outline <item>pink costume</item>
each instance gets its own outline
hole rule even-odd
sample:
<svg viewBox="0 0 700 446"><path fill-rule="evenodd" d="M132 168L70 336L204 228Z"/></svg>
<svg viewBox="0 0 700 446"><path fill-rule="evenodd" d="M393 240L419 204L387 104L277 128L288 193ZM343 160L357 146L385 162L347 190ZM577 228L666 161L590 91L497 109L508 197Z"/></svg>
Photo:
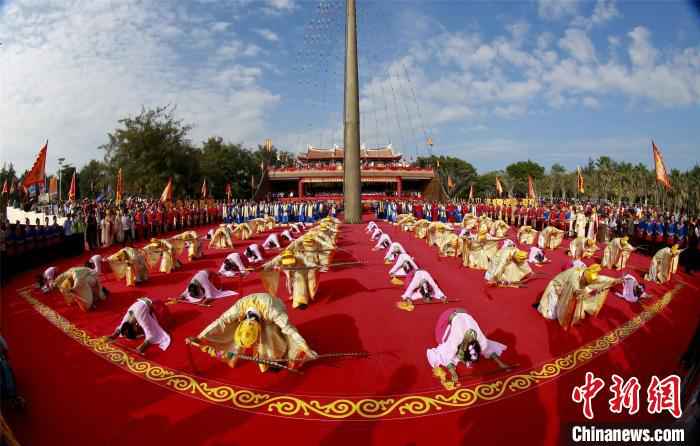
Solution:
<svg viewBox="0 0 700 446"><path fill-rule="evenodd" d="M266 239L263 244L264 249L279 248L281 247L277 234L270 234Z"/></svg>
<svg viewBox="0 0 700 446"><path fill-rule="evenodd" d="M540 263L536 258L539 255L537 254L542 255L546 261L546 257L544 257L544 252L540 248L533 246L529 249L528 262L537 264Z"/></svg>
<svg viewBox="0 0 700 446"><path fill-rule="evenodd" d="M512 240L508 239L507 239L503 241L500 248L502 249L503 248L509 246L515 246L515 244Z"/></svg>
<svg viewBox="0 0 700 446"><path fill-rule="evenodd" d="M401 297L407 300L418 300L424 297L419 290L425 281L431 287L430 294L431 297L437 299L443 299L447 298L428 272L424 270L417 270L413 276L407 288Z"/></svg>
<svg viewBox="0 0 700 446"><path fill-rule="evenodd" d="M252 244L247 247L253 252L254 256L246 256L251 263L256 263L264 260L264 259L257 244Z"/></svg>
<svg viewBox="0 0 700 446"><path fill-rule="evenodd" d="M366 232L369 233L378 228L375 222L374 221L370 221L366 228Z"/></svg>
<svg viewBox="0 0 700 446"><path fill-rule="evenodd" d="M298 223L292 223L289 227L291 231L292 232L296 233L300 233L301 231L301 230Z"/></svg>
<svg viewBox="0 0 700 446"><path fill-rule="evenodd" d="M384 233L379 237L379 238L374 248L376 250L382 249L387 247L391 245L392 242L388 234Z"/></svg>
<svg viewBox="0 0 700 446"><path fill-rule="evenodd" d="M376 240L380 237L383 232L377 227L376 227L372 233L371 240Z"/></svg>
<svg viewBox="0 0 700 446"><path fill-rule="evenodd" d="M194 275L190 282L191 283L196 281L201 285L204 290L204 297L191 297L187 289L182 293L181 297L189 302L194 303L200 302L201 300L208 299L218 299L237 295L237 292L230 290L220 290L213 285L209 278L209 274L207 270L201 270Z"/></svg>
<svg viewBox="0 0 700 446"><path fill-rule="evenodd" d="M94 265L93 270L96 274L101 274L102 272L102 256L100 255L94 255L90 258L90 262Z"/></svg>
<svg viewBox="0 0 700 446"><path fill-rule="evenodd" d="M419 269L413 258L406 253L401 253L398 257L394 265L389 272L390 276L400 277L404 277L409 274L403 268L404 263L408 263L411 267L411 272Z"/></svg>
<svg viewBox="0 0 700 446"><path fill-rule="evenodd" d="M584 262L579 259L575 259L572 261L566 262L563 264L562 271L575 267L580 267L587 268L587 266Z"/></svg>
<svg viewBox="0 0 700 446"><path fill-rule="evenodd" d="M406 253L405 249L402 246L402 245L397 242L393 242L390 246L384 258L385 261L394 261L399 255L404 254Z"/></svg>
<svg viewBox="0 0 700 446"><path fill-rule="evenodd" d="M289 230L285 230L279 235L284 238L288 241L290 242L294 240L294 239Z"/></svg>
<svg viewBox="0 0 700 446"><path fill-rule="evenodd" d="M225 269L225 263L222 264L218 272L219 275L226 277L234 277L238 274L242 274L244 275L248 273L242 261L241 257L239 253L231 253L225 258L233 263L238 269L238 271L233 270L231 271Z"/></svg>
<svg viewBox="0 0 700 446"><path fill-rule="evenodd" d="M619 297L622 298L629 302L636 302L642 297L646 297L646 293L645 293L642 288L640 296L635 291L639 283L635 277L629 274L623 275L623 290L622 294L618 293L614 293Z"/></svg>
<svg viewBox="0 0 700 446"><path fill-rule="evenodd" d="M439 344L436 348L428 349L426 353L429 364L433 368L440 366L445 367L451 365L456 366L459 361L457 354L459 346L463 342L465 334L470 330L474 330L481 349L481 357L490 358L493 354L500 356L507 347L500 343L487 339L475 320L468 314L462 310L458 309L451 309L446 311L439 317L436 329L436 340ZM453 315L451 322L448 319Z"/></svg>
<svg viewBox="0 0 700 446"><path fill-rule="evenodd" d="M150 305L151 300L145 297L136 300L136 302L130 306L123 318L117 329L118 329L128 320L131 313L143 330L145 339L150 344L158 345L161 350L165 351L171 343L171 339L167 332L162 328L157 318L152 314Z"/></svg>

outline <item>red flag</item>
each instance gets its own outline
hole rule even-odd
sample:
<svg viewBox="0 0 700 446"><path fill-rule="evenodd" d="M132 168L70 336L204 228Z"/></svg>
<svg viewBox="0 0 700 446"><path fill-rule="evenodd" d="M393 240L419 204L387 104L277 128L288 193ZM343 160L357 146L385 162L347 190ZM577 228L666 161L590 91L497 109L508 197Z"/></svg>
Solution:
<svg viewBox="0 0 700 446"><path fill-rule="evenodd" d="M119 204L121 203L123 195L123 185L122 168L119 168L117 175L116 181L115 200L116 203Z"/></svg>
<svg viewBox="0 0 700 446"><path fill-rule="evenodd" d="M496 190L499 196L503 193L503 188L499 176L496 176Z"/></svg>
<svg viewBox="0 0 700 446"><path fill-rule="evenodd" d="M230 181L226 186L226 190L227 200L229 200L230 201L232 193L232 189Z"/></svg>
<svg viewBox="0 0 700 446"><path fill-rule="evenodd" d="M653 157L655 165L656 177L657 182L661 183L666 189L671 189L671 183L668 177L667 170L660 150L652 140Z"/></svg>
<svg viewBox="0 0 700 446"><path fill-rule="evenodd" d="M472 200L473 198L474 192L473 185L474 184L470 185L469 196L469 200Z"/></svg>
<svg viewBox="0 0 700 446"><path fill-rule="evenodd" d="M57 178L56 176L52 176L49 181L49 192L50 194L54 194L58 192L58 183Z"/></svg>
<svg viewBox="0 0 700 446"><path fill-rule="evenodd" d="M76 200L76 173L74 170L73 174L68 194L68 199L72 201Z"/></svg>
<svg viewBox="0 0 700 446"><path fill-rule="evenodd" d="M207 186L206 179L204 179L203 184L201 188L201 191L202 199L206 199L208 195L208 190Z"/></svg>
<svg viewBox="0 0 700 446"><path fill-rule="evenodd" d="M534 199L535 197L534 185L531 176L528 176L528 198Z"/></svg>
<svg viewBox="0 0 700 446"><path fill-rule="evenodd" d="M160 199L161 202L166 203L170 203L172 200L172 177L170 177L167 184L164 189Z"/></svg>
<svg viewBox="0 0 700 446"><path fill-rule="evenodd" d="M577 167L577 189L579 193L584 193L585 191L584 182L584 178L579 167Z"/></svg>
<svg viewBox="0 0 700 446"><path fill-rule="evenodd" d="M43 184L45 180L45 167L47 151L48 139L45 144L41 147L38 155L31 169L25 176L22 183L25 188L27 188L35 184Z"/></svg>

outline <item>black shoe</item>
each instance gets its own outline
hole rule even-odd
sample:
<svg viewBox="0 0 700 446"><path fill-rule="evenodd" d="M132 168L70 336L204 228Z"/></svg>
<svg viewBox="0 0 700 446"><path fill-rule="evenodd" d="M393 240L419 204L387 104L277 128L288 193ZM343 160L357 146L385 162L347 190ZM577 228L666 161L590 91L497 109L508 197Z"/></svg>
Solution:
<svg viewBox="0 0 700 446"><path fill-rule="evenodd" d="M308 306L307 304L301 304L296 308L300 310L304 310L309 307Z"/></svg>
<svg viewBox="0 0 700 446"><path fill-rule="evenodd" d="M538 310L539 305L539 301L534 303L533 302L532 307L536 310Z"/></svg>

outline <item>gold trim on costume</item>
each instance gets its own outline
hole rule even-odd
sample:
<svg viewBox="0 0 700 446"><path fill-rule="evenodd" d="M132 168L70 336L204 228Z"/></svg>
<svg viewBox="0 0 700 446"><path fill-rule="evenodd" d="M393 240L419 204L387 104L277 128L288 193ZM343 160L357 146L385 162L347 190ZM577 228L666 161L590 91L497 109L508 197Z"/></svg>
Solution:
<svg viewBox="0 0 700 446"><path fill-rule="evenodd" d="M432 415L473 407L502 398L517 395L582 366L619 344L665 308L683 286L678 284L674 289L667 292L654 304L643 306L642 312L614 330L572 352L519 374L508 376L491 382L479 383L446 392L388 397L381 399L352 397L333 399L266 393L262 391L246 389L210 381L168 368L130 354L114 345L106 343L99 338L93 338L87 333L32 296L31 289L18 290L19 294L43 316L67 335L110 362L146 380L196 398L235 409L263 414L293 418L338 420L347 419L365 420L374 419L405 419L419 416Z"/></svg>

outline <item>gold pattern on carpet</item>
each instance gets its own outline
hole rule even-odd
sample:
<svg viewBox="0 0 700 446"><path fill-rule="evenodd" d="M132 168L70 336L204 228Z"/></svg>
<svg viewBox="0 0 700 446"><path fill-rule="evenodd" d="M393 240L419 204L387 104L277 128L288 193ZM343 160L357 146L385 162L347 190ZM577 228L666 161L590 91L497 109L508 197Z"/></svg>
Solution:
<svg viewBox="0 0 700 446"><path fill-rule="evenodd" d="M430 395L408 395L391 398L346 398L325 400L267 393L208 382L198 377L167 368L131 354L98 338L94 338L56 312L33 297L30 289L19 289L19 294L43 316L67 335L110 362L146 380L202 400L245 411L302 419L404 419L416 416L432 415L476 406L502 398L516 395L554 379L562 374L580 367L619 344L665 308L673 299L682 286L678 285L653 304L644 307L642 312L616 329L566 355L521 374L513 375L487 383L478 383L449 392L437 393Z"/></svg>

